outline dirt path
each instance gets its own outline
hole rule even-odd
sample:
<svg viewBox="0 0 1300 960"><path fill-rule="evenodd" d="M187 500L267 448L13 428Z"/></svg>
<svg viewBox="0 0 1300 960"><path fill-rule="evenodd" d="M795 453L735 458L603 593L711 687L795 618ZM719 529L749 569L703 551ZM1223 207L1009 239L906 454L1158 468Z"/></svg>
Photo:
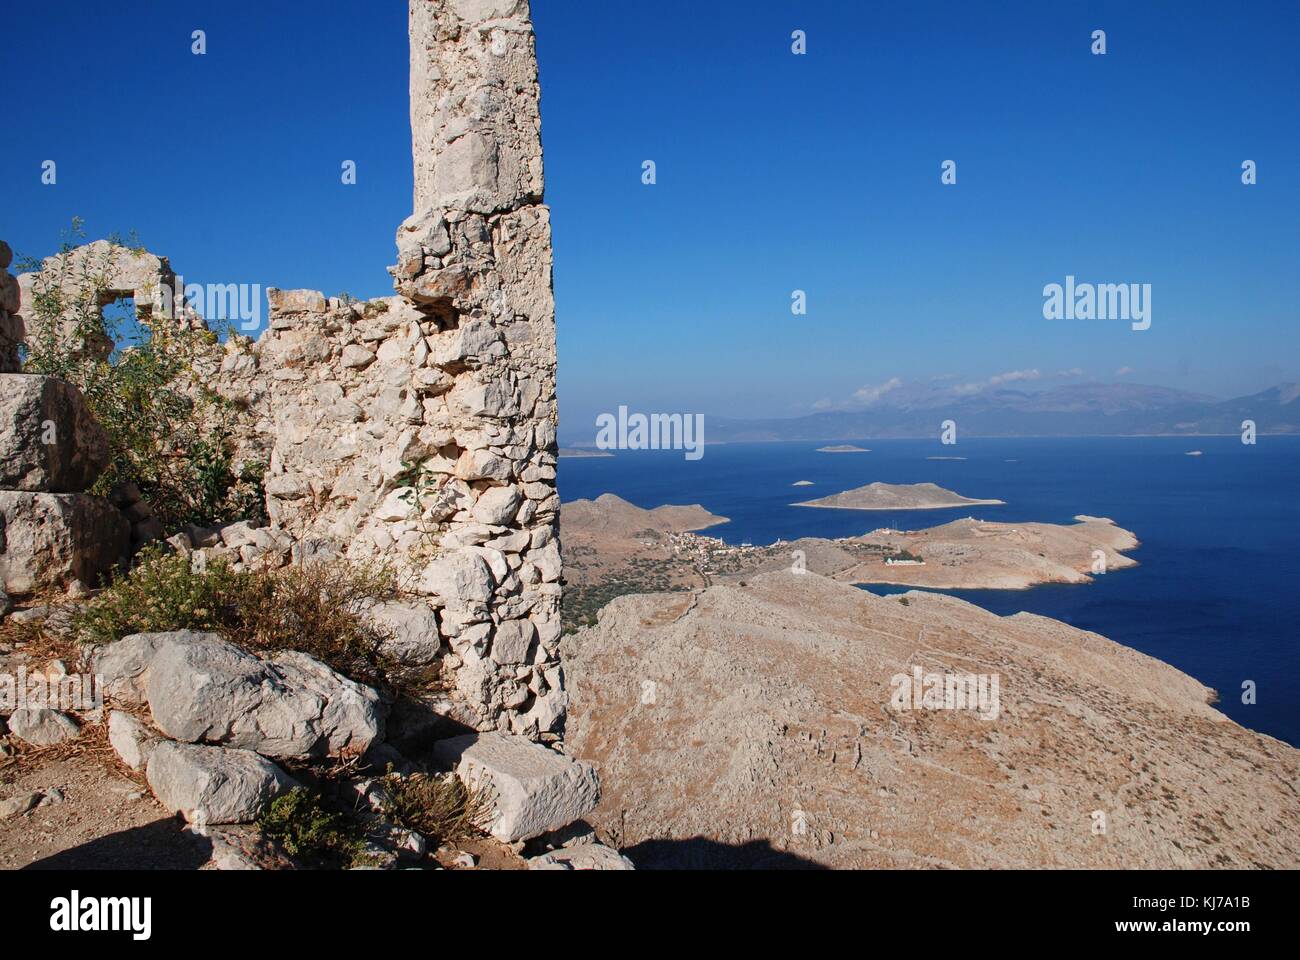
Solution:
<svg viewBox="0 0 1300 960"><path fill-rule="evenodd" d="M146 787L105 766L95 757L80 755L44 762L25 758L0 768L0 800L35 792L45 797L36 808L0 821L0 869L198 869L209 860L210 844L182 829L183 823L163 810Z"/></svg>

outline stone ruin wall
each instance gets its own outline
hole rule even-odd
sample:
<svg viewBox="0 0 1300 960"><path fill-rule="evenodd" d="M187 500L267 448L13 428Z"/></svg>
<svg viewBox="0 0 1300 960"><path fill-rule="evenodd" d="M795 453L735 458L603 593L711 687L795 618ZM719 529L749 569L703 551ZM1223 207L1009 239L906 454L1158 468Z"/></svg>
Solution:
<svg viewBox="0 0 1300 960"><path fill-rule="evenodd" d="M537 70L528 0L410 0L411 116L415 176L414 211L397 232L396 295L365 302L348 302L306 290L268 290L267 330L255 341L233 333L199 368L199 380L238 406L244 428L239 453L268 463L265 484L271 528L265 545L285 559L338 550L353 560L381 559L397 567L420 600L421 615L403 620L439 649L442 668L452 687L448 715L479 730L495 729L547 742L560 740L567 701L559 660L561 575L556 480L555 332L549 211L544 205ZM176 277L166 260L145 252L106 248L101 241L73 253L110 255L109 289L157 316L156 292ZM0 362L14 352L17 338L7 314L0 314ZM252 548L250 531L238 530L239 541L222 534L239 557ZM188 309L181 320L192 327L203 323ZM192 536L180 549L205 547Z"/></svg>
<svg viewBox="0 0 1300 960"><path fill-rule="evenodd" d="M124 513L112 502L86 493L108 463L108 440L75 387L57 378L20 372L19 348L25 337L25 323L19 312L24 300L22 283L7 271L13 257L9 245L0 239L0 607L7 613L10 593L24 594L69 586L79 592L94 584L100 573L129 556L132 525Z"/></svg>
<svg viewBox="0 0 1300 960"><path fill-rule="evenodd" d="M396 296L352 304L311 291L268 290L268 329L257 342L232 336L212 382L219 392L244 406L269 457L266 485L270 521L299 540L339 543L351 559L384 558L405 569L415 590L434 608L462 718L481 729L494 728L547 741L559 739L566 702L558 656L560 583L556 473L555 337L549 211L542 203L542 167L536 58L527 0L411 0L411 106L416 209L397 232Z"/></svg>

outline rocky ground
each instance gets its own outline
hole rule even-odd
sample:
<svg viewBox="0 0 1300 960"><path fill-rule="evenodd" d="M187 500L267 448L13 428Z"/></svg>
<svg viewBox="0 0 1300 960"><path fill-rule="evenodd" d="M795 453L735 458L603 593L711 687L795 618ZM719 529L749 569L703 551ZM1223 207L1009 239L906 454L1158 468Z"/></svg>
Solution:
<svg viewBox="0 0 1300 960"><path fill-rule="evenodd" d="M1242 728L1208 705L1213 692L1172 667L1096 635L1026 613L1003 619L953 597L915 592L886 599L821 576L783 571L682 593L620 597L602 611L599 624L566 637L564 654L572 691L567 743L571 754L597 763L607 787L590 820L643 867L722 865L764 867L1294 867L1300 865L1300 752L1278 740ZM893 709L894 679L919 666L927 673L997 675L1001 708L993 720L967 709Z"/></svg>
<svg viewBox="0 0 1300 960"><path fill-rule="evenodd" d="M92 648L80 645L71 630L76 601L48 595L0 620L0 676L99 676L105 700L62 709L0 708L0 868L289 869L324 865L432 869L628 869L632 864L602 844L580 818L596 803L600 788L595 770L534 742L502 734L460 733L416 702L398 704L295 650L262 659L211 633L138 634ZM301 785L342 816L361 847L351 858L322 865L265 834L261 819L274 799ZM385 771L405 782L431 778L458 778L484 804L471 829L444 843L410 828L386 801Z"/></svg>

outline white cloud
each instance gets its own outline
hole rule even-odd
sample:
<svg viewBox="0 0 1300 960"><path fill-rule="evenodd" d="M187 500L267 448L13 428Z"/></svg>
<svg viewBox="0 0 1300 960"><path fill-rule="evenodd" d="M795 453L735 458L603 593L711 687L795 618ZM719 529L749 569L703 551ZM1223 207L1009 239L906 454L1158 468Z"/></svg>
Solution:
<svg viewBox="0 0 1300 960"><path fill-rule="evenodd" d="M857 403L864 405L872 405L887 393L901 386L903 382L900 378L894 377L882 384L864 386L855 391L852 398Z"/></svg>
<svg viewBox="0 0 1300 960"><path fill-rule="evenodd" d="M999 385L1003 383L1032 380L1040 379L1042 375L1038 369L1027 369L1026 370L1010 371L991 377L988 382L991 385Z"/></svg>
<svg viewBox="0 0 1300 960"><path fill-rule="evenodd" d="M953 392L959 395L970 395L1006 383L1037 380L1043 376L1038 369L1024 369L1026 370L1009 371L995 375L982 382L972 382L958 385L952 388Z"/></svg>
<svg viewBox="0 0 1300 960"><path fill-rule="evenodd" d="M1124 366L1115 371L1115 376L1126 376L1135 373L1134 367Z"/></svg>

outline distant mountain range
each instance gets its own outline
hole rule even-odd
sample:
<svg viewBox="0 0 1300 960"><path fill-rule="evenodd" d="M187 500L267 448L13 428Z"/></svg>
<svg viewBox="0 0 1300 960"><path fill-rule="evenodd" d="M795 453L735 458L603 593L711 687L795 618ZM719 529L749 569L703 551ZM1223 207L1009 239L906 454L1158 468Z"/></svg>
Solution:
<svg viewBox="0 0 1300 960"><path fill-rule="evenodd" d="M1289 382L1250 396L1224 400L1163 387L1131 384L1077 384L1041 390L989 389L967 396L922 388L894 390L864 409L821 412L794 418L753 420L709 417L706 422L706 442L820 441L938 436L942 420L954 420L961 437L1181 435L1240 434L1242 420L1253 419L1260 434L1300 434L1300 384Z"/></svg>

